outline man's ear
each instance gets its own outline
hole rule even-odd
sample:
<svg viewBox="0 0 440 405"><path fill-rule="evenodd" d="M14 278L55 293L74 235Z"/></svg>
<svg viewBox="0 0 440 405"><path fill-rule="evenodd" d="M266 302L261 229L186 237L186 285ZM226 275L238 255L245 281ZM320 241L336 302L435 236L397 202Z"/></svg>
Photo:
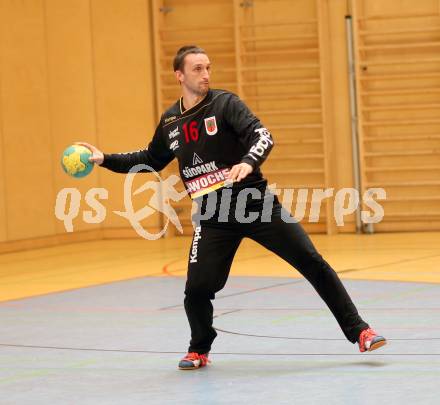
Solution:
<svg viewBox="0 0 440 405"><path fill-rule="evenodd" d="M176 78L179 84L181 84L181 82L183 79L183 74L180 70L176 70L175 73Z"/></svg>

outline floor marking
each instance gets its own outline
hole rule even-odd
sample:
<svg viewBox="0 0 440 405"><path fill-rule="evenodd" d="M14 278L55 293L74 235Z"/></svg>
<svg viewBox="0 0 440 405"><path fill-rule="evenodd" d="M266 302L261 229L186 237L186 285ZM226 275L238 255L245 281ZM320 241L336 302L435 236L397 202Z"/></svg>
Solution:
<svg viewBox="0 0 440 405"><path fill-rule="evenodd" d="M368 352L368 354L354 353L275 353L241 352L211 352L212 355L225 355L248 356L356 356L364 358L374 356L440 356L440 353L372 353ZM1 347L19 348L42 349L76 351L110 352L127 353L163 354L182 354L182 351L171 351L149 350L140 350L116 349L68 347L49 346L31 345L24 345L0 343Z"/></svg>

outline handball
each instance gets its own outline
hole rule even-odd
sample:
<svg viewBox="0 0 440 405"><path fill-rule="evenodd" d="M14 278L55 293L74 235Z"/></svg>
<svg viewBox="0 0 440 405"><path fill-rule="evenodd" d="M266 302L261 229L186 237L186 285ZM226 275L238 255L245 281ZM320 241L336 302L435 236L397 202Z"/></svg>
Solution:
<svg viewBox="0 0 440 405"><path fill-rule="evenodd" d="M61 164L64 171L69 175L76 178L81 178L86 176L92 171L94 164L88 160L92 155L91 150L81 145L72 145L64 150L61 160Z"/></svg>

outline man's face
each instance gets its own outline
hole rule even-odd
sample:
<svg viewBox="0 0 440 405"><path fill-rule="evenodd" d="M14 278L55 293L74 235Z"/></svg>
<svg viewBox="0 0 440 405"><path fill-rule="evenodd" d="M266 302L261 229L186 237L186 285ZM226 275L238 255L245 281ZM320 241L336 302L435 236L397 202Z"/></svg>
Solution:
<svg viewBox="0 0 440 405"><path fill-rule="evenodd" d="M179 70L175 72L178 79L183 87L184 87L192 93L203 97L209 91L210 68L210 60L206 54L189 54L185 57L182 71Z"/></svg>

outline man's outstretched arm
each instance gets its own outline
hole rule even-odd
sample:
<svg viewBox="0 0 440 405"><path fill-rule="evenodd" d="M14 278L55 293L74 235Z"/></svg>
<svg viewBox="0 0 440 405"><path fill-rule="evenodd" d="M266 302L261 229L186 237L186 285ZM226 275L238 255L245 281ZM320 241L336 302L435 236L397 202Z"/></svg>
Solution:
<svg viewBox="0 0 440 405"><path fill-rule="evenodd" d="M88 160L117 173L128 173L132 167L138 164L144 164L149 166L156 171L160 171L174 159L174 155L167 147L163 140L161 133L160 125L159 125L148 147L142 150L124 153L105 154L94 146L85 142L79 142L77 143L89 148L92 152L92 156ZM144 173L152 170L142 170Z"/></svg>

